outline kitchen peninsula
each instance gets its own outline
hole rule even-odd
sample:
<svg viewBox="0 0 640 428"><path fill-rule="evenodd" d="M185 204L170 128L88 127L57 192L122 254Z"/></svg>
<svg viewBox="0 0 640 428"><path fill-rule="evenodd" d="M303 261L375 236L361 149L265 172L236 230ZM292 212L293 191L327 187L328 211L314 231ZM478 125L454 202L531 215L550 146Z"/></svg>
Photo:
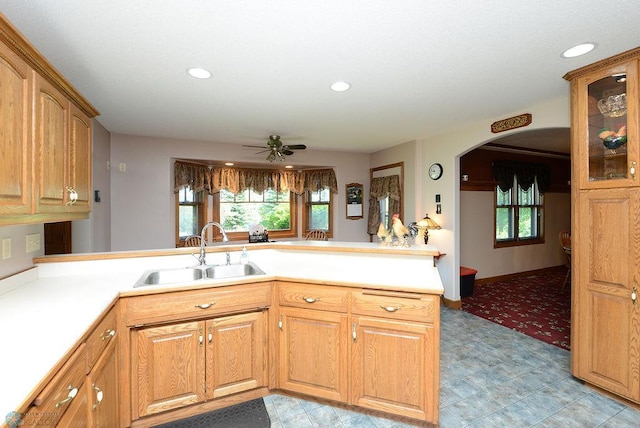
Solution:
<svg viewBox="0 0 640 428"><path fill-rule="evenodd" d="M271 391L300 394L433 424L438 424L440 299L443 288L433 257L440 255L434 246L418 245L408 248L386 247L365 243L299 241L247 245L249 260L266 273L261 275L133 287L146 270L184 268L198 264L195 248L38 257L35 268L0 281L0 339L7 350L0 373L6 386L0 393L5 412L13 410L27 418L48 416L57 421L86 420L90 426L103 417L120 426L150 426L266 395ZM238 263L243 245L207 246L206 265L225 265L228 252L232 264ZM184 384L163 386L163 379L153 378L166 365ZM170 358L163 354L181 351Z"/></svg>

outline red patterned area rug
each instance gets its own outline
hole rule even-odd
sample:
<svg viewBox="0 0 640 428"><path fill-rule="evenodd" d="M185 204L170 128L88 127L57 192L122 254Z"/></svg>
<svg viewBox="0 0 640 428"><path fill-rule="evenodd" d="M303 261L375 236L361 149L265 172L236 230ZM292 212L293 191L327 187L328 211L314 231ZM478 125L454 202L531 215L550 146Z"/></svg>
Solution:
<svg viewBox="0 0 640 428"><path fill-rule="evenodd" d="M570 284L566 285L565 289L560 291L566 274L566 270L553 270L542 274L538 274L506 280L475 285L473 295L462 299L462 310L525 334L550 344L569 350L570 346L570 315L571 297Z"/></svg>

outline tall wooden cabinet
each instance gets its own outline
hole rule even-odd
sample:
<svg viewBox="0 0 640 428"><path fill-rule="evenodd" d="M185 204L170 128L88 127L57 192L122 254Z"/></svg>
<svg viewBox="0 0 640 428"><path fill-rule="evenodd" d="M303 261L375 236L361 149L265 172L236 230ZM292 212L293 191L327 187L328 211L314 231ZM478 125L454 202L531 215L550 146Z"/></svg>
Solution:
<svg viewBox="0 0 640 428"><path fill-rule="evenodd" d="M0 13L0 130L0 148L0 225L60 221L87 218L90 210L91 180L91 121L98 113Z"/></svg>
<svg viewBox="0 0 640 428"><path fill-rule="evenodd" d="M640 47L567 74L565 78L571 82L572 114L572 194L573 198L572 215L572 368L573 374L591 384L640 404L640 306L638 302L640 283L640 105L639 79Z"/></svg>

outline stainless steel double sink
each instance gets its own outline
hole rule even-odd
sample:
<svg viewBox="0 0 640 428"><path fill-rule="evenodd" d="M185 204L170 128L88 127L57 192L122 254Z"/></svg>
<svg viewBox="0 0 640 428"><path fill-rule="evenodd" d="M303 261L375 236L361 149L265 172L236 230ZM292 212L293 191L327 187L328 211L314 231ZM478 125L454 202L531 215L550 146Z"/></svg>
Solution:
<svg viewBox="0 0 640 428"><path fill-rule="evenodd" d="M135 284L134 288L143 286L154 285L160 285L176 283L191 283L204 280L242 277L266 274L259 267L252 262L245 264L211 265L197 266L184 268L164 269L150 270L145 272Z"/></svg>

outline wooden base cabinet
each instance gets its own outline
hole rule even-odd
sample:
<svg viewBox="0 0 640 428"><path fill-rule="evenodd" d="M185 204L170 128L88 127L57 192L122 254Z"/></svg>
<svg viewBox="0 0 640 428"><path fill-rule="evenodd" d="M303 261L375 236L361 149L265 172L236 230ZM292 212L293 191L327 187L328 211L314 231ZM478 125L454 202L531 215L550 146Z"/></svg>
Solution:
<svg viewBox="0 0 640 428"><path fill-rule="evenodd" d="M278 283L279 314L279 388L290 391L433 423L438 423L439 383L439 297L425 294L378 290L354 289L287 282Z"/></svg>
<svg viewBox="0 0 640 428"><path fill-rule="evenodd" d="M354 336L352 367L352 380L353 384L351 401L355 405L424 420L432 420L434 413L434 391L424 384L425 379L434 379L433 366L430 357L435 349L433 327L417 323L403 322L356 316L353 320Z"/></svg>
<svg viewBox="0 0 640 428"><path fill-rule="evenodd" d="M309 309L289 308L283 307L280 311L279 327L282 333L280 340L279 359L279 378L281 388L290 391L343 402L348 401L348 374L347 370L349 345L348 323L347 314L320 311Z"/></svg>
<svg viewBox="0 0 640 428"><path fill-rule="evenodd" d="M132 333L132 351L134 380L132 406L136 412L134 419L176 409L208 400L264 386L267 382L266 369L266 325L264 312L260 311L217 318L209 320L195 321L136 329Z"/></svg>
<svg viewBox="0 0 640 428"><path fill-rule="evenodd" d="M640 306L638 302L640 286L640 47L568 73L565 78L571 82L572 116L572 328L571 342L573 374L589 383L633 402L640 403Z"/></svg>

